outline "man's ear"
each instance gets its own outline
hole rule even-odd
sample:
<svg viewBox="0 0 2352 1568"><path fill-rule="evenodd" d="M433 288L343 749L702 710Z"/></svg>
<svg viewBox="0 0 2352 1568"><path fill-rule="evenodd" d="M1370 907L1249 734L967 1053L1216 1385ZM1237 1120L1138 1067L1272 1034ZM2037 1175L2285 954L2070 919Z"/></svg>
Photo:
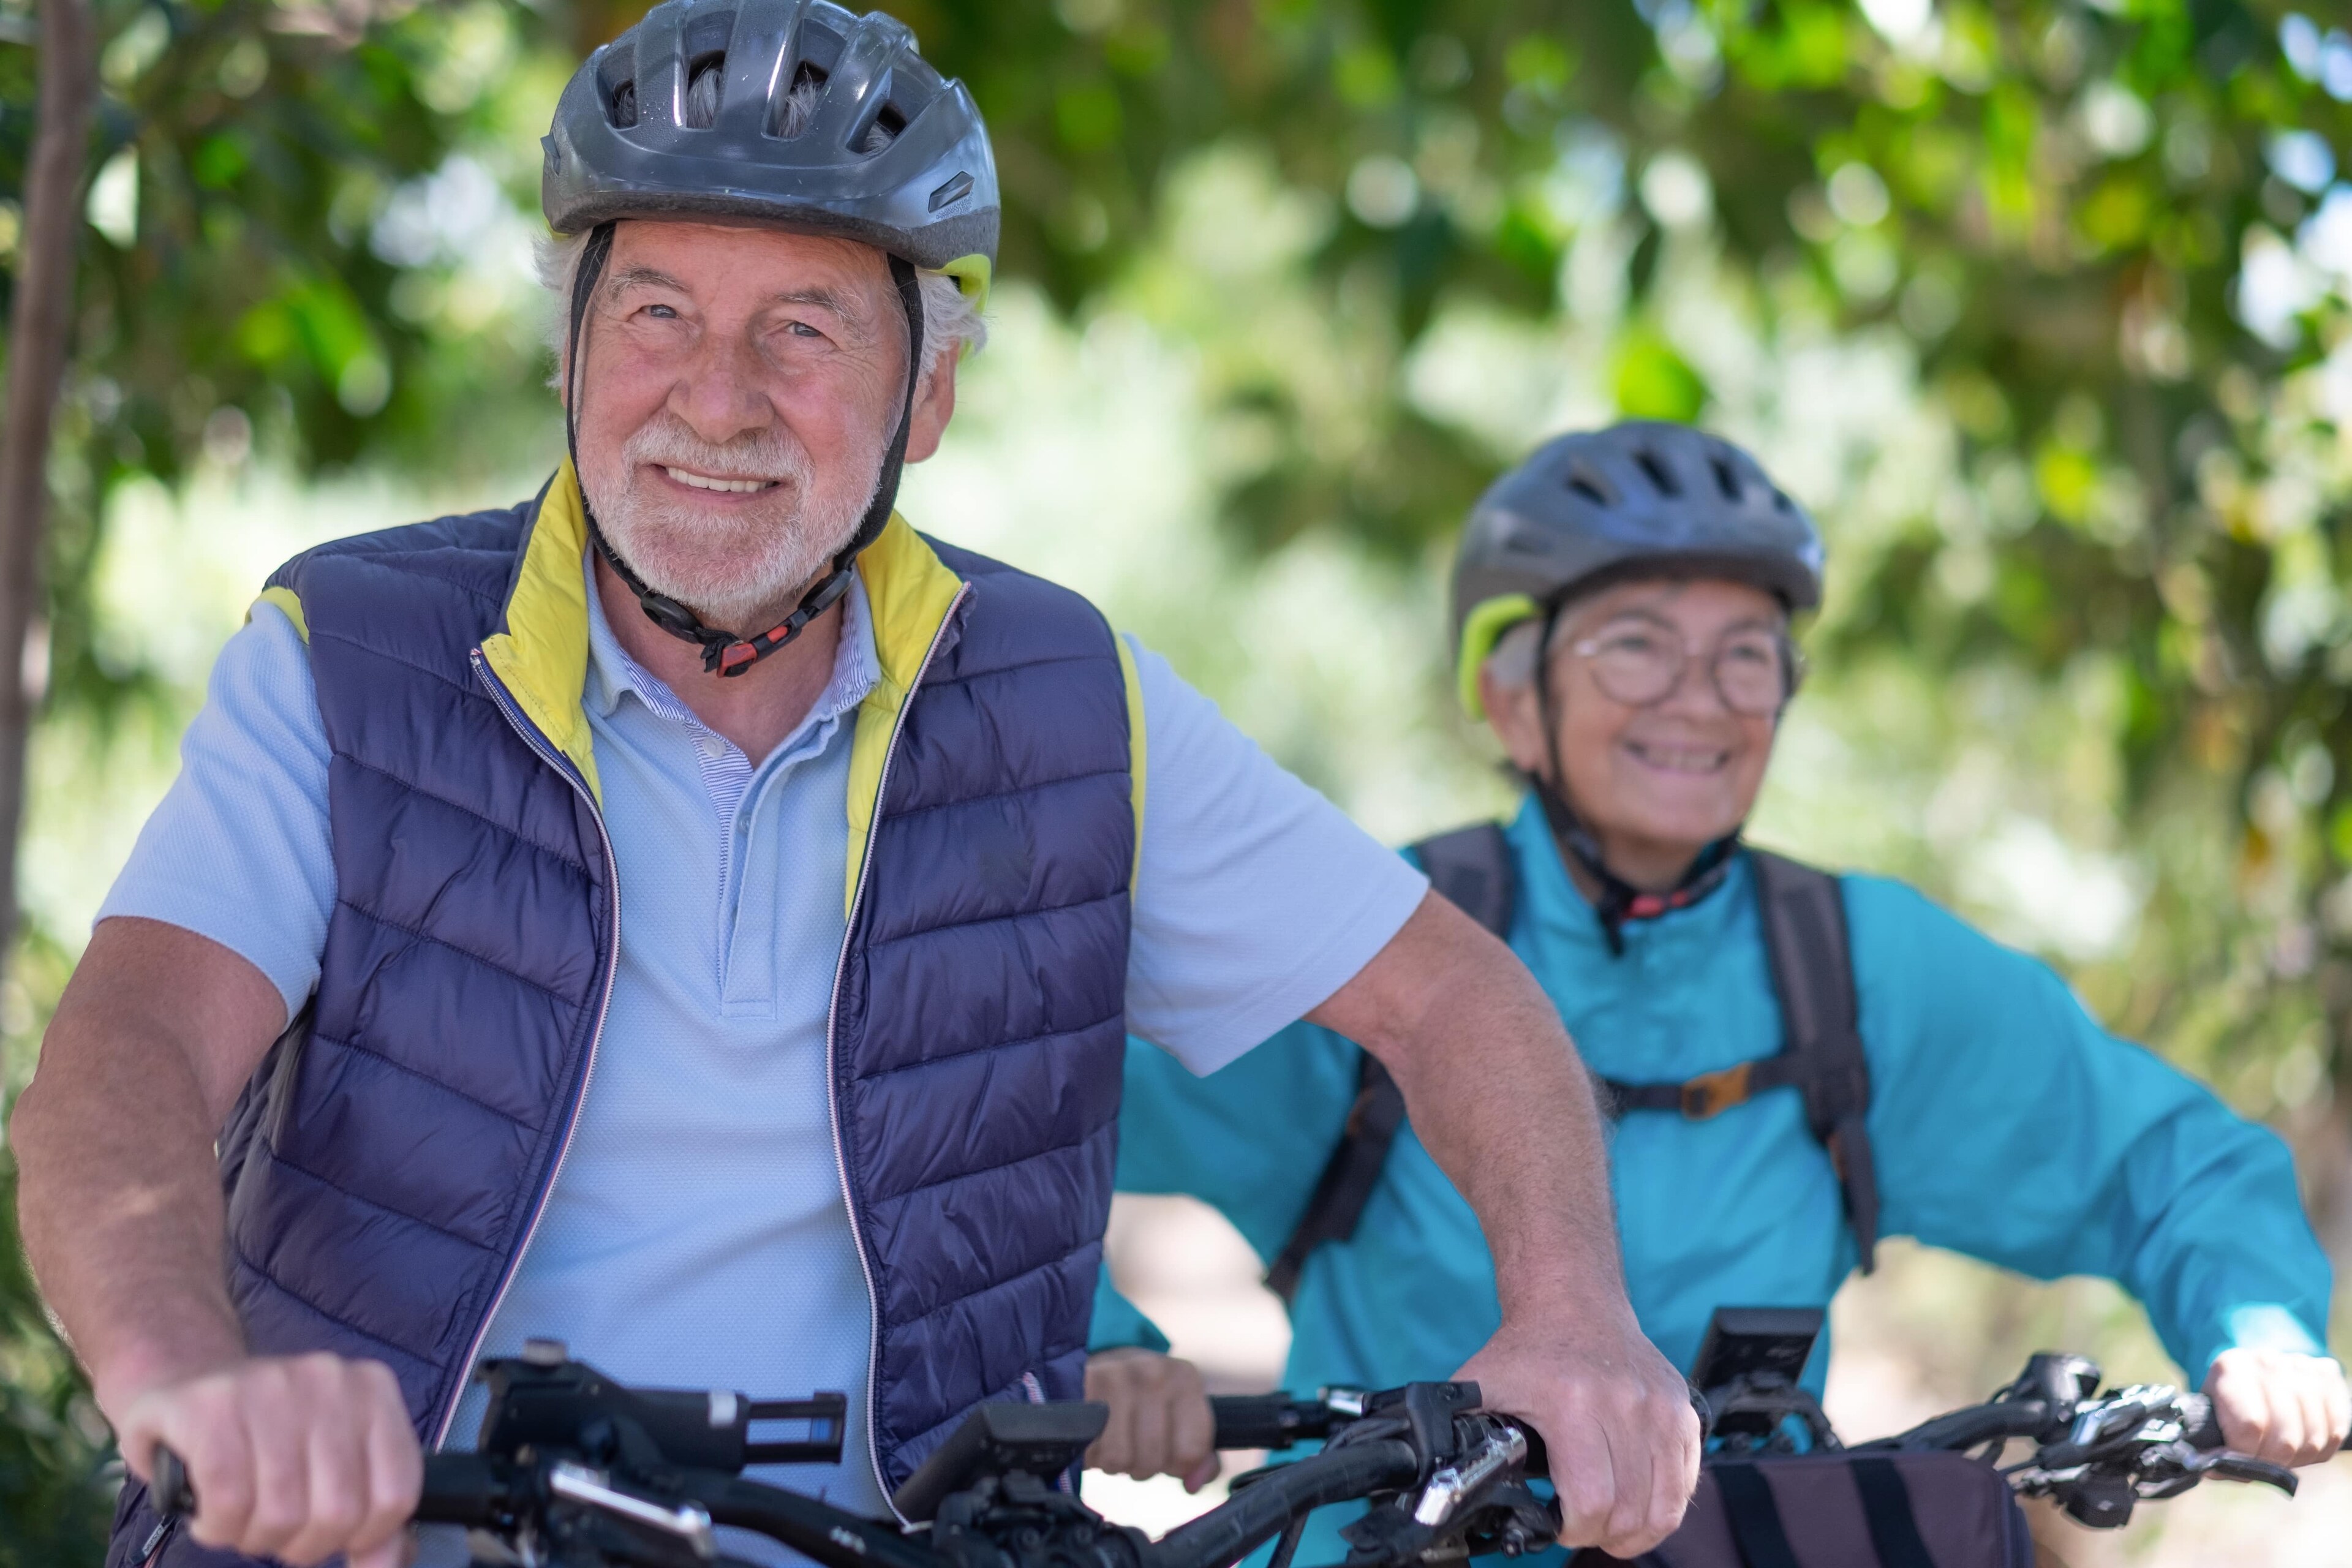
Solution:
<svg viewBox="0 0 2352 1568"><path fill-rule="evenodd" d="M957 364L961 350L952 347L932 355L930 368L919 389L910 416L905 460L909 463L924 461L936 452L954 411Z"/></svg>

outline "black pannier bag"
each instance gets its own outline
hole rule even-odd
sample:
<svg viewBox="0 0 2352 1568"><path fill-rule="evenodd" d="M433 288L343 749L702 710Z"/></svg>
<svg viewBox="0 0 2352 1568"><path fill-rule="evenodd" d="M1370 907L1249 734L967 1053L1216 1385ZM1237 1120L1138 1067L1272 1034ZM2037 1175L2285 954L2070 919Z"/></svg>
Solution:
<svg viewBox="0 0 2352 1568"><path fill-rule="evenodd" d="M2032 1568L2035 1554L2026 1523L2006 1481L1992 1467L1962 1453L1941 1451L1850 1454L1835 1451L1799 1456L1709 1457L1684 1525L1656 1550L1635 1561L1639 1568ZM1574 1557L1571 1568L1606 1568L1622 1561L1591 1549Z"/></svg>
<svg viewBox="0 0 2352 1568"><path fill-rule="evenodd" d="M1702 1391L1711 1450L1703 1462L1700 1483L1681 1529L1639 1563L1639 1568L2032 1568L2035 1554L2028 1529L2007 1479L1984 1459L1952 1449L1844 1451L1818 1402L1800 1382L1825 1319L1819 1308L1722 1308L1715 1313L1694 1367L1693 1384ZM1573 1559L1573 1568L1600 1568L1621 1561L1591 1550Z"/></svg>

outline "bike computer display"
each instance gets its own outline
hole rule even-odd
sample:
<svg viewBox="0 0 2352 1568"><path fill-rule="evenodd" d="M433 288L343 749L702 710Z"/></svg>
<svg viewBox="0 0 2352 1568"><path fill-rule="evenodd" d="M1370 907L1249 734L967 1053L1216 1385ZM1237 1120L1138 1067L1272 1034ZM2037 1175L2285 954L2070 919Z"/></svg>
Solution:
<svg viewBox="0 0 2352 1568"><path fill-rule="evenodd" d="M1824 1323L1824 1312L1815 1308L1718 1308L1710 1321L1694 1369L1692 1382L1703 1391L1726 1385L1739 1378L1773 1373L1791 1384L1798 1382Z"/></svg>

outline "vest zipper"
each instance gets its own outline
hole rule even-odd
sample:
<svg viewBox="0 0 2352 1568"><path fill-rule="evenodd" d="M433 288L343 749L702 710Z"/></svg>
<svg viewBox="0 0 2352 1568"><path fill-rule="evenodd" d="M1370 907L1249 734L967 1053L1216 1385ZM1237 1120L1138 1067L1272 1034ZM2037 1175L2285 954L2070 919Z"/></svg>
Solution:
<svg viewBox="0 0 2352 1568"><path fill-rule="evenodd" d="M852 898L828 1009L826 1041L826 1094L838 1176L869 1303L869 1350L867 1381L867 1458L876 1483L893 1516L903 1524L911 1522L898 1512L880 1467L877 1405L879 1352L879 1302L857 1205L849 1184L837 1091L836 1045L840 996L859 910L870 879L887 784L909 710L957 612L971 590L966 583L951 601L902 700L884 754L855 893Z"/></svg>
<svg viewBox="0 0 2352 1568"><path fill-rule="evenodd" d="M594 1065L617 971L620 939L617 866L609 834L594 795L573 767L549 745L516 708L477 647L469 659L499 710L520 738L579 793L595 823L607 869L612 917L612 952L579 1086L571 1100L562 1140L548 1175L537 1193L522 1240L506 1264L498 1287L475 1331L463 1364L468 1375L542 1216L544 1205L572 1145ZM460 1377L439 1419L430 1447L436 1452L444 1446L470 1376Z"/></svg>

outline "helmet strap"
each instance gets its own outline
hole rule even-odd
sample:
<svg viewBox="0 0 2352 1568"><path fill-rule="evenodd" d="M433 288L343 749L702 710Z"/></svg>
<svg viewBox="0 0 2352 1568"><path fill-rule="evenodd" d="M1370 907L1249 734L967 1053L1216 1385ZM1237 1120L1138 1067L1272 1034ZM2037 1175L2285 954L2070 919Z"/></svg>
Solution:
<svg viewBox="0 0 2352 1568"><path fill-rule="evenodd" d="M1599 841L1570 805L1557 735L1556 707L1550 677L1551 644L1564 602L1556 600L1546 608L1538 636L1535 678L1547 769L1530 781L1556 843L1597 891L1593 905L1611 954L1622 957L1625 947L1623 927L1629 920L1653 918L1699 900L1722 882L1740 837L1738 828L1705 847L1673 889L1659 894L1635 888L1609 868Z"/></svg>
<svg viewBox="0 0 2352 1568"><path fill-rule="evenodd" d="M809 587L785 621L748 637L705 624L688 605L650 587L614 549L593 513L582 475L577 433L588 305L609 259L616 224L607 221L592 229L577 270L570 307L565 364L567 447L579 485L582 510L593 546L635 596L647 618L668 634L700 646L704 670L724 678L739 676L789 642L845 595L851 583L855 557L879 536L894 510L910 429L912 407L921 377L924 330L919 279L914 265L895 254L886 258L908 322L908 366L900 415L879 471L875 492L856 532L833 560L830 571Z"/></svg>

